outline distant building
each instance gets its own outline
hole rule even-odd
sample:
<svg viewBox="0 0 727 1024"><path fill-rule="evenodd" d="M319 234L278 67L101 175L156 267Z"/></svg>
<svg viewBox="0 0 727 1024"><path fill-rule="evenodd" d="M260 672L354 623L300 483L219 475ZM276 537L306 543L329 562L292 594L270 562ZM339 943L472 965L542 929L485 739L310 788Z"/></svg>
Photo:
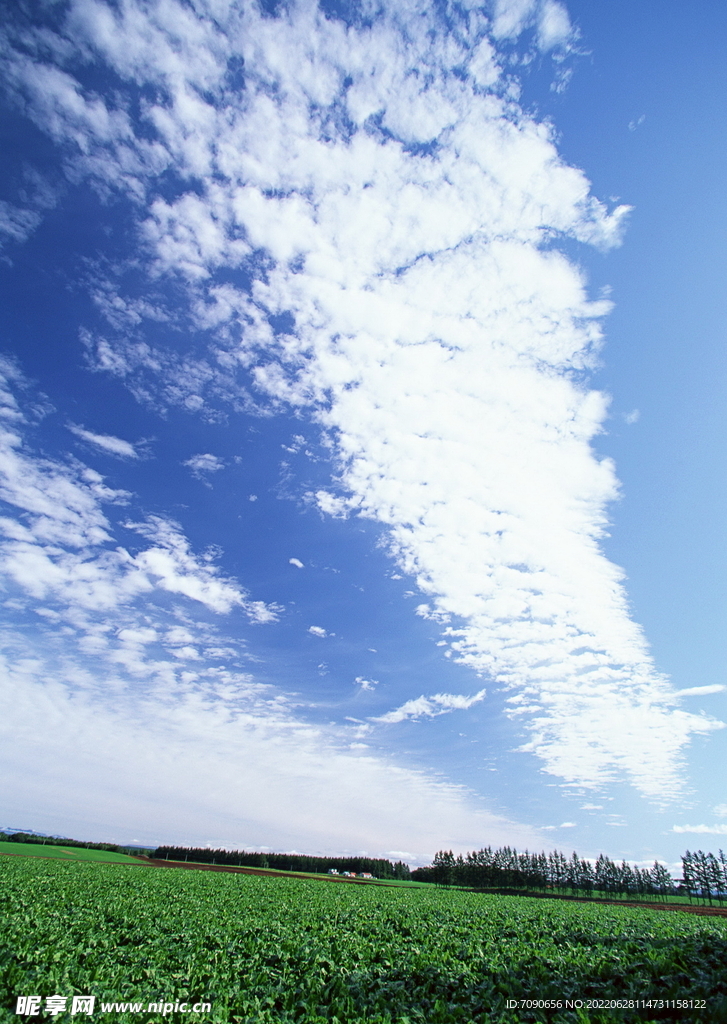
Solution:
<svg viewBox="0 0 727 1024"><path fill-rule="evenodd" d="M333 868L329 868L328 870L328 874L331 875L338 875L339 873L338 869Z"/></svg>
<svg viewBox="0 0 727 1024"><path fill-rule="evenodd" d="M374 877L372 873L368 872L361 872L358 877L369 879L373 879Z"/></svg>

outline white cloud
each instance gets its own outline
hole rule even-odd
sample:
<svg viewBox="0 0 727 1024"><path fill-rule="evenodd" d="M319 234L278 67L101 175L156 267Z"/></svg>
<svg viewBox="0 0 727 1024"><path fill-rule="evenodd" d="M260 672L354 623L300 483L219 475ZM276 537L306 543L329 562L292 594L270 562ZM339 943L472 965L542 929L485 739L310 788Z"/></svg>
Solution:
<svg viewBox="0 0 727 1024"><path fill-rule="evenodd" d="M632 425L636 423L640 418L640 411L637 409L635 409L630 412L624 415L624 420L628 425Z"/></svg>
<svg viewBox="0 0 727 1024"><path fill-rule="evenodd" d="M552 129L518 108L498 64L497 43L533 28L541 50L567 45L574 35L566 10L554 0L496 0L490 40L481 18L462 19L460 36L447 30L433 8L397 4L364 29L346 26L309 5L292 3L275 19L252 7L196 10L173 1L109 5L75 0L56 53L107 63L122 83L154 85L137 126L122 103L87 92L60 56L48 63L48 40L30 32L21 49L8 47L5 74L39 127L75 149L73 175L89 174L99 187L127 189L139 203L144 252L151 275L170 274L187 288L193 328L214 335L209 358L189 359L124 336L89 340L97 366L124 378L143 401L213 415L209 395L246 409L251 397L235 384L235 370L246 370L268 408L289 407L312 417L326 432L338 463L338 482L311 496L326 515L367 517L385 526L398 568L414 578L434 620L444 623L454 656L510 692L509 711L529 733L528 749L556 776L592 788L624 776L655 800L673 797L682 787L682 755L690 736L721 724L678 709L674 692L653 665L642 631L631 619L621 571L600 550L609 505L619 494L613 465L590 446L605 420L608 399L582 382L598 348L607 301L590 301L581 270L555 247L562 236L603 247L618 244L629 208L610 210L592 196L585 175L559 158ZM144 563L134 563L146 583L230 609L235 586L186 562L182 548L157 544ZM161 198L155 175L166 166L196 185ZM228 86L227 60L245 61L245 102ZM254 281L247 292L214 275L243 263ZM289 313L291 332L277 337L270 322ZM265 253L265 269L256 268L252 253Z"/></svg>
<svg viewBox="0 0 727 1024"><path fill-rule="evenodd" d="M22 174L16 202L0 201L0 247L8 241L23 243L32 235L41 222L45 211L55 206L58 198L57 191L36 171L27 166Z"/></svg>
<svg viewBox="0 0 727 1024"><path fill-rule="evenodd" d="M235 581L224 578L214 566L194 555L188 541L174 521L157 516L148 516L145 522L138 523L126 522L126 527L153 541L152 546L141 552L133 559L134 565L143 570L147 577L154 579L156 585L169 592L183 595L204 605L214 612L226 614L236 607L242 607L253 621L261 623L275 621L277 614L276 609L259 601L250 601L244 592Z"/></svg>
<svg viewBox="0 0 727 1024"><path fill-rule="evenodd" d="M514 39L527 28L534 25L537 31L537 48L544 52L566 45L575 37L566 7L555 0L495 0L494 6L493 33L496 39Z"/></svg>
<svg viewBox="0 0 727 1024"><path fill-rule="evenodd" d="M542 3L538 18L538 46L544 52L566 43L573 37L573 31L567 11L564 5L554 0L546 0Z"/></svg>
<svg viewBox="0 0 727 1024"><path fill-rule="evenodd" d="M386 724L394 724L407 720L417 720L423 717L435 717L456 710L465 710L484 699L487 690L483 689L471 696L443 693L435 694L429 697L422 696L408 701L398 708L371 720Z"/></svg>
<svg viewBox="0 0 727 1024"><path fill-rule="evenodd" d="M171 652L173 656L178 658L181 660L199 660L200 656L199 651L193 647L188 645L180 648L173 648Z"/></svg>
<svg viewBox="0 0 727 1024"><path fill-rule="evenodd" d="M288 563L300 569L304 568L304 563L297 558L291 557Z"/></svg>
<svg viewBox="0 0 727 1024"><path fill-rule="evenodd" d="M23 442L23 416L17 403L4 403L13 413L13 429L0 427L0 496L15 513L0 518L0 531L5 539L0 545L0 573L7 583L32 599L48 602L78 621L85 616L108 615L137 601L164 593L183 596L217 614L226 614L239 607L253 623L275 621L278 609L250 598L235 580L225 578L209 560L194 553L179 524L160 516L149 516L142 522L127 522L126 527L150 541L151 545L132 555L114 536L115 531L102 506L127 503L129 494L107 487L102 476L77 461L65 463L37 457ZM10 393L10 379L3 380L5 393ZM98 644L98 622L92 626Z"/></svg>
<svg viewBox="0 0 727 1024"><path fill-rule="evenodd" d="M317 626L313 625L308 628L308 632L313 635L320 638L324 638L330 635L324 628Z"/></svg>
<svg viewBox="0 0 727 1024"><path fill-rule="evenodd" d="M378 684L378 680L370 680L358 675L355 679L355 684L361 687L361 691L373 691Z"/></svg>
<svg viewBox="0 0 727 1024"><path fill-rule="evenodd" d="M344 497L337 497L326 491L320 490L315 493L315 502L322 512L337 518L346 518L350 510L350 504Z"/></svg>
<svg viewBox="0 0 727 1024"><path fill-rule="evenodd" d="M701 824L697 825L683 825L685 826L674 825L671 832L685 834L685 833L719 835L727 835L727 824L718 824L712 825Z"/></svg>
<svg viewBox="0 0 727 1024"><path fill-rule="evenodd" d="M495 0L494 11L493 33L496 39L513 38L520 34L532 18L537 7L536 0Z"/></svg>
<svg viewBox="0 0 727 1024"><path fill-rule="evenodd" d="M14 541L52 546L58 544L66 548L80 549L109 541L108 523L100 507L101 503L124 504L129 497L127 492L108 488L99 474L87 467L71 463L66 465L48 460L30 458L25 454L22 437L16 430L0 429L0 499L24 513L24 522L16 522Z"/></svg>
<svg viewBox="0 0 727 1024"><path fill-rule="evenodd" d="M5 236L15 242L24 242L34 231L42 219L37 211L16 206L6 201L0 201L0 237Z"/></svg>
<svg viewBox="0 0 727 1024"><path fill-rule="evenodd" d="M710 685L699 686L680 689L675 691L675 696L702 696L725 692L727 686L720 684L708 684Z"/></svg>
<svg viewBox="0 0 727 1024"><path fill-rule="evenodd" d="M111 435L98 434L87 430L79 425L69 424L68 429L82 440L107 453L118 457L135 459L139 457L134 445L127 441Z"/></svg>
<svg viewBox="0 0 727 1024"><path fill-rule="evenodd" d="M720 817L727 817L727 803L723 804L720 804L714 807L713 810L716 815Z"/></svg>
<svg viewBox="0 0 727 1024"><path fill-rule="evenodd" d="M225 461L210 453L194 455L183 463L199 479L203 479L205 474L218 472L225 467Z"/></svg>

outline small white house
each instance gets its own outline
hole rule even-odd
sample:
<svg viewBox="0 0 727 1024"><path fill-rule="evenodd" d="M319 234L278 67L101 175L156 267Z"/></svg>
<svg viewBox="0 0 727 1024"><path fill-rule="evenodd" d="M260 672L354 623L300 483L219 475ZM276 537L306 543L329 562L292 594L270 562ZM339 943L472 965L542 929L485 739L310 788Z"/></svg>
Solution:
<svg viewBox="0 0 727 1024"><path fill-rule="evenodd" d="M338 869L333 868L329 868L331 869L328 869L328 874L331 875L338 875L339 873Z"/></svg>

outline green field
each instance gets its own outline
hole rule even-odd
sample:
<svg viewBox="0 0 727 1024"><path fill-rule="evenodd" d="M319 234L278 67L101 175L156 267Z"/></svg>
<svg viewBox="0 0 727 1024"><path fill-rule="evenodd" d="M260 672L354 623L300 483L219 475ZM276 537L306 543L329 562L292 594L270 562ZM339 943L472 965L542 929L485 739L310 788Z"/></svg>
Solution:
<svg viewBox="0 0 727 1024"><path fill-rule="evenodd" d="M7 842L1 841L0 846L0 854L16 855L57 859L67 861L74 860L119 863L134 864L138 865L143 863L133 857L124 854L100 850L86 849L82 847L65 847L46 844Z"/></svg>
<svg viewBox="0 0 727 1024"><path fill-rule="evenodd" d="M95 1016L39 1016L36 1020L79 1021L199 1021L326 1024L429 1024L550 1021L578 1024L619 1021L727 1022L727 921L678 913L567 903L424 888L413 889L324 884L314 880L166 869L129 870L121 865L0 857L0 1022L27 1020L14 1014L17 995L96 995ZM507 1009L507 1000L705 1000L706 1008L586 1009ZM100 1003L158 1002L210 1001L211 1012L203 1014L101 1011Z"/></svg>

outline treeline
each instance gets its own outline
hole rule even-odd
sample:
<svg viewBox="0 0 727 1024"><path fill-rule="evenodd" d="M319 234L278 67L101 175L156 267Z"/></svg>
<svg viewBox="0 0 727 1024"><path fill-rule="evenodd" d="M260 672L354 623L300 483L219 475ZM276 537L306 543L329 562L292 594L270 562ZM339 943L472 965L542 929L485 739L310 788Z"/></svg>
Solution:
<svg viewBox="0 0 727 1024"><path fill-rule="evenodd" d="M12 833L0 833L0 841L81 848L120 853L126 852L127 848L115 844L86 842L60 837L47 837L31 833L16 832Z"/></svg>
<svg viewBox="0 0 727 1024"><path fill-rule="evenodd" d="M682 856L683 875L682 884L683 888L691 897L705 900L711 904L716 900L721 904L727 897L727 859L721 849L718 856L700 851L692 852L688 851Z"/></svg>
<svg viewBox="0 0 727 1024"><path fill-rule="evenodd" d="M250 852L246 851L229 851L222 849L188 848L183 847L161 846L156 849L153 855L155 859L163 859L222 865L253 867L314 873L326 873L332 868L340 872L348 871L357 873L368 872L377 878L410 879L410 870L407 864L400 861L393 863L388 860L363 857L323 857L295 854Z"/></svg>
<svg viewBox="0 0 727 1024"><path fill-rule="evenodd" d="M651 869L643 869L623 861L620 865L601 854L595 863L579 857L575 851L569 859L558 850L549 854L519 853L515 848L505 847L494 850L489 847L456 858L451 850L436 853L433 866L415 869L411 874L412 880L427 881L444 886L455 885L468 887L562 892L589 895L596 891L623 898L648 897L663 899L678 892L675 883L667 869L656 861Z"/></svg>

